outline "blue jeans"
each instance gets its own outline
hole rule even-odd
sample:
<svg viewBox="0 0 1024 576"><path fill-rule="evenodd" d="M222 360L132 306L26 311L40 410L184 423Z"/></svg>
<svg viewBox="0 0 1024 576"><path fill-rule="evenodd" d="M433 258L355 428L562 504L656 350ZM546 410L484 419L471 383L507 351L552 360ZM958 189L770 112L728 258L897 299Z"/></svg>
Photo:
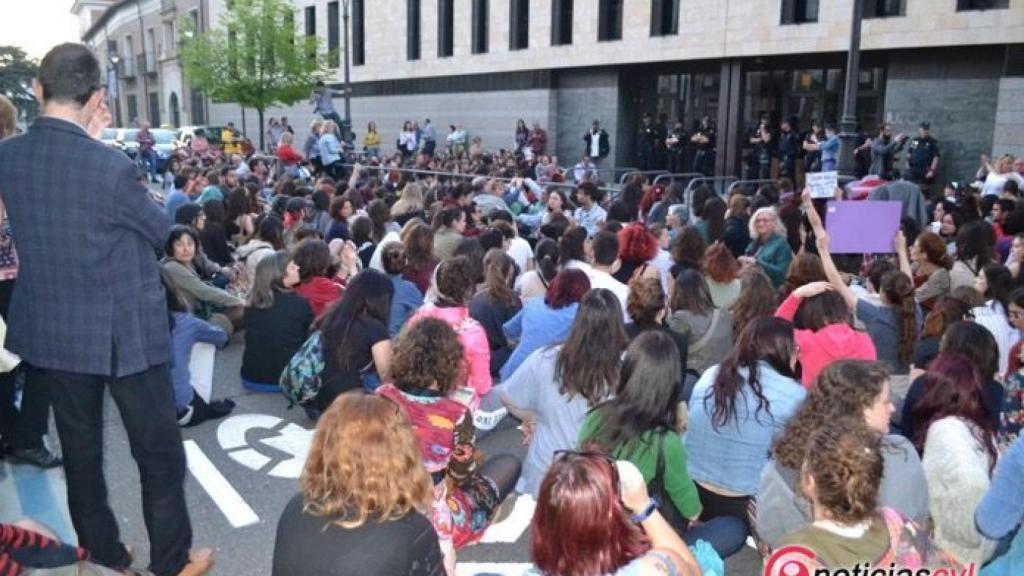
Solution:
<svg viewBox="0 0 1024 576"><path fill-rule="evenodd" d="M155 151L152 148L144 151L140 150L140 154L147 167L150 177L150 181L155 180L156 174L156 167L157 160Z"/></svg>
<svg viewBox="0 0 1024 576"><path fill-rule="evenodd" d="M742 519L735 516L719 516L689 529L680 535L688 545L692 546L696 544L697 540L707 541L723 559L740 551L744 547L747 535L746 526Z"/></svg>

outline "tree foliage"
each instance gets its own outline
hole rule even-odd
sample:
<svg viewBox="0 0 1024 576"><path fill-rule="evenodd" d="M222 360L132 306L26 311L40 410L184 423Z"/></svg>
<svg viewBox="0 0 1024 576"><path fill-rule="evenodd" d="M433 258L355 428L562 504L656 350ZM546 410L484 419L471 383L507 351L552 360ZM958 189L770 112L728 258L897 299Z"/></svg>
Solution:
<svg viewBox="0 0 1024 576"><path fill-rule="evenodd" d="M38 66L36 62L28 58L22 49L14 46L0 46L0 94L7 96L18 109L21 116L26 122L30 122L38 115L38 105L33 94L31 85L38 72Z"/></svg>
<svg viewBox="0 0 1024 576"><path fill-rule="evenodd" d="M270 107L291 105L308 97L315 82L327 73L327 54L322 54L317 37L296 34L294 9L288 0L229 0L217 26L203 33L196 32L188 18L182 21L183 41L180 53L186 76L191 85L218 102L237 102L242 106L256 109L259 115L260 147L263 147L263 113Z"/></svg>

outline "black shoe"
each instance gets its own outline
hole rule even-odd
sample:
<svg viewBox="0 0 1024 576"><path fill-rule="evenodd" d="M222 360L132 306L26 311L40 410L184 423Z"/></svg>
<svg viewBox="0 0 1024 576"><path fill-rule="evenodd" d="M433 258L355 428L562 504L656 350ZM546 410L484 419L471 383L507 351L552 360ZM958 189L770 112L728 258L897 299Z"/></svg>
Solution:
<svg viewBox="0 0 1024 576"><path fill-rule="evenodd" d="M179 424L183 427L192 427L208 420L221 418L230 414L235 406L234 400L229 399L217 400L206 403L200 396L195 395L191 404L191 415L187 417L187 421L180 417Z"/></svg>
<svg viewBox="0 0 1024 576"><path fill-rule="evenodd" d="M14 449L9 452L12 459L44 469L56 468L62 465L62 460L44 447L39 447L35 448L28 448Z"/></svg>

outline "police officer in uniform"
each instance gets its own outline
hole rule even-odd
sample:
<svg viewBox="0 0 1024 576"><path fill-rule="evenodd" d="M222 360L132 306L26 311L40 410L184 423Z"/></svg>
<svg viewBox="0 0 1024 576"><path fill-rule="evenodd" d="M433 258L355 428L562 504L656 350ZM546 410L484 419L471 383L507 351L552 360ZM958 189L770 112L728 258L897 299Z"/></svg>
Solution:
<svg viewBox="0 0 1024 576"><path fill-rule="evenodd" d="M714 126L711 122L710 116L705 115L701 119L690 138L690 143L693 148L692 161L692 172L701 173L708 177L713 176L715 168L716 152L716 134Z"/></svg>
<svg viewBox="0 0 1024 576"><path fill-rule="evenodd" d="M937 174L940 160L940 152L937 140L930 135L930 123L926 121L919 125L918 136L911 141L908 157L908 173L909 179L921 185L926 192L932 184Z"/></svg>
<svg viewBox="0 0 1024 576"><path fill-rule="evenodd" d="M798 129L799 118L795 116L791 116L782 122L779 146L779 154L780 158L779 173L779 178L788 178L796 183L796 162L802 147L802 143Z"/></svg>
<svg viewBox="0 0 1024 576"><path fill-rule="evenodd" d="M642 120L638 141L638 148L637 152L638 160L638 166L641 171L646 171L658 169L659 148L662 144L664 136L656 125L654 124L653 119L649 113L643 113Z"/></svg>

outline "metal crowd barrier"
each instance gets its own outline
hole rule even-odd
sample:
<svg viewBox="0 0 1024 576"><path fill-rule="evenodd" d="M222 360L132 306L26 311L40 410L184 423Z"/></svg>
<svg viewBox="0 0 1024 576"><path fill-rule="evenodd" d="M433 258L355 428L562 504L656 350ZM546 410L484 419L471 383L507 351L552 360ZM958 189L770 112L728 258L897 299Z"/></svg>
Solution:
<svg viewBox="0 0 1024 576"><path fill-rule="evenodd" d="M743 193L751 197L761 185L767 184L771 184L778 188L778 181L770 179L753 179L751 180L738 180L730 184L725 195L727 198L731 196L733 192L738 189L742 189Z"/></svg>
<svg viewBox="0 0 1024 576"><path fill-rule="evenodd" d="M625 185L627 179L634 175L655 175L671 174L666 170L653 170L641 171L637 170L624 173L621 177L619 181L619 186Z"/></svg>
<svg viewBox="0 0 1024 576"><path fill-rule="evenodd" d="M703 177L691 179L686 188L684 194L685 202L688 209L692 203L692 197L696 189L699 185L707 183L712 185L712 186L720 196L724 196L725 188L732 183L738 181L738 178L734 176L720 176L716 177Z"/></svg>
<svg viewBox="0 0 1024 576"><path fill-rule="evenodd" d="M697 178L705 177L704 173L689 172L691 173L673 173L661 174L655 177L652 184L657 184L662 181L668 179L670 184L678 180L688 181Z"/></svg>

